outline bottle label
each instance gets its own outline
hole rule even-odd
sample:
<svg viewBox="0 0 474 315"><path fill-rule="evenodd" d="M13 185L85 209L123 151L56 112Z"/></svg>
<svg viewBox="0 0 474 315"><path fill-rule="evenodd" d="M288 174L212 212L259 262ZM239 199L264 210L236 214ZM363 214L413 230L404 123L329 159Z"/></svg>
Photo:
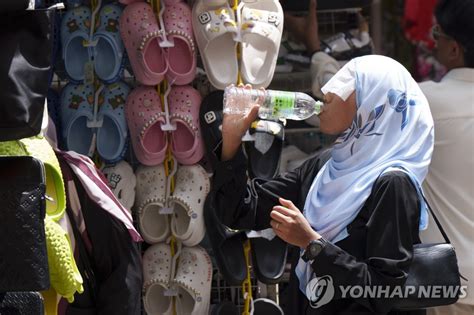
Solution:
<svg viewBox="0 0 474 315"><path fill-rule="evenodd" d="M292 111L294 107L295 103L296 95L294 92L276 91L271 95L271 100L273 105L272 116L277 117L283 117L282 112L286 112L287 113Z"/></svg>

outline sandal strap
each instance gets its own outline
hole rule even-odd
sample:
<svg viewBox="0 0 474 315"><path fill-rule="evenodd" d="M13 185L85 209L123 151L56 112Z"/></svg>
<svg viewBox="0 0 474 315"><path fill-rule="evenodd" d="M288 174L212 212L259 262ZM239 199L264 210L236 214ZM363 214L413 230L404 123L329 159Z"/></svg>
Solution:
<svg viewBox="0 0 474 315"><path fill-rule="evenodd" d="M230 8L226 7L221 7L221 8L214 10L201 13L198 17L199 22L204 28L206 37L209 42L216 38L225 34L226 33L231 33L238 34L238 29L237 24L233 12Z"/></svg>

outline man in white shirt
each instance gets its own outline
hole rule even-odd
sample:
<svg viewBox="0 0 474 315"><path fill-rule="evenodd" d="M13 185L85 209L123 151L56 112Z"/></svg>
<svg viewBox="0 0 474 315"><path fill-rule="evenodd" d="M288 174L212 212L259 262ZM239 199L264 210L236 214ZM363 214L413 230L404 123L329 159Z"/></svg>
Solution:
<svg viewBox="0 0 474 315"><path fill-rule="evenodd" d="M436 42L436 57L449 71L438 84L432 81L420 83L421 88L429 102L434 121L435 133L435 146L429 171L423 186L426 197L455 248L461 275L469 279L468 284L462 280L462 284L468 286L467 296L453 305L436 308L427 312L432 315L444 314L449 315L474 314L474 121L474 0L440 0L435 11L437 23L433 28L432 35ZM422 242L436 242L443 241L434 222L431 218L428 230L421 234Z"/></svg>

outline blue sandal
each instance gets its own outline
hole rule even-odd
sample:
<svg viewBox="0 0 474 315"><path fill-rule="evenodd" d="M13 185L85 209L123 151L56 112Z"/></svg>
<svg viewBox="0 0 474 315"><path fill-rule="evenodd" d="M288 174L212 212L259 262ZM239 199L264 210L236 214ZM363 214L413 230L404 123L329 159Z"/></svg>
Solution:
<svg viewBox="0 0 474 315"><path fill-rule="evenodd" d="M98 42L93 49L94 61L94 66L97 77L104 82L108 84L119 81L123 72L124 60L124 47L119 30L119 20L123 10L117 5L110 4L104 6L101 10L99 16L100 23L98 28L93 37L93 40Z"/></svg>
<svg viewBox="0 0 474 315"><path fill-rule="evenodd" d="M72 82L77 83L83 82L85 75L84 69L87 62L91 61L92 52L91 48L83 45L89 41L91 17L91 11L88 7L83 6L67 11L62 20L61 25L62 56L63 58L66 72Z"/></svg>
<svg viewBox="0 0 474 315"><path fill-rule="evenodd" d="M120 81L114 84L108 85L103 92L104 98L104 102L101 106L98 114L99 118L102 122L102 126L98 128L97 135L97 150L100 156L108 163L115 163L122 160L126 151L128 142L127 143L128 130L124 110L125 102L128 96L130 89L126 83Z"/></svg>
<svg viewBox="0 0 474 315"><path fill-rule="evenodd" d="M90 150L95 130L87 126L87 122L93 120L94 91L92 85L78 85L69 83L63 90L61 97L61 110L60 114L61 132L61 136L66 149L71 150L87 156Z"/></svg>

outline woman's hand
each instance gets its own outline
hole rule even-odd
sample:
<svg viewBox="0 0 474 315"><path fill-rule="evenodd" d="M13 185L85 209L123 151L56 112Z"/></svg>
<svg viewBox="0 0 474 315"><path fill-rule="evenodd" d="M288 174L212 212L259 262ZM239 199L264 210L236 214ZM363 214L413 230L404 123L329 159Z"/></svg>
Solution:
<svg viewBox="0 0 474 315"><path fill-rule="evenodd" d="M248 104L252 101L250 97L244 97L240 100L242 107L249 107L250 109L246 115L238 114L224 114L222 129L222 145L221 160L224 161L232 159L240 147L242 138L250 127L252 122L257 119L259 106L255 104ZM240 88L251 89L251 85L239 86Z"/></svg>
<svg viewBox="0 0 474 315"><path fill-rule="evenodd" d="M274 206L270 215L272 219L270 223L276 235L288 243L304 249L309 245L310 241L320 239L321 237L317 232L313 230L309 223L298 208L289 200L279 198L280 206Z"/></svg>

